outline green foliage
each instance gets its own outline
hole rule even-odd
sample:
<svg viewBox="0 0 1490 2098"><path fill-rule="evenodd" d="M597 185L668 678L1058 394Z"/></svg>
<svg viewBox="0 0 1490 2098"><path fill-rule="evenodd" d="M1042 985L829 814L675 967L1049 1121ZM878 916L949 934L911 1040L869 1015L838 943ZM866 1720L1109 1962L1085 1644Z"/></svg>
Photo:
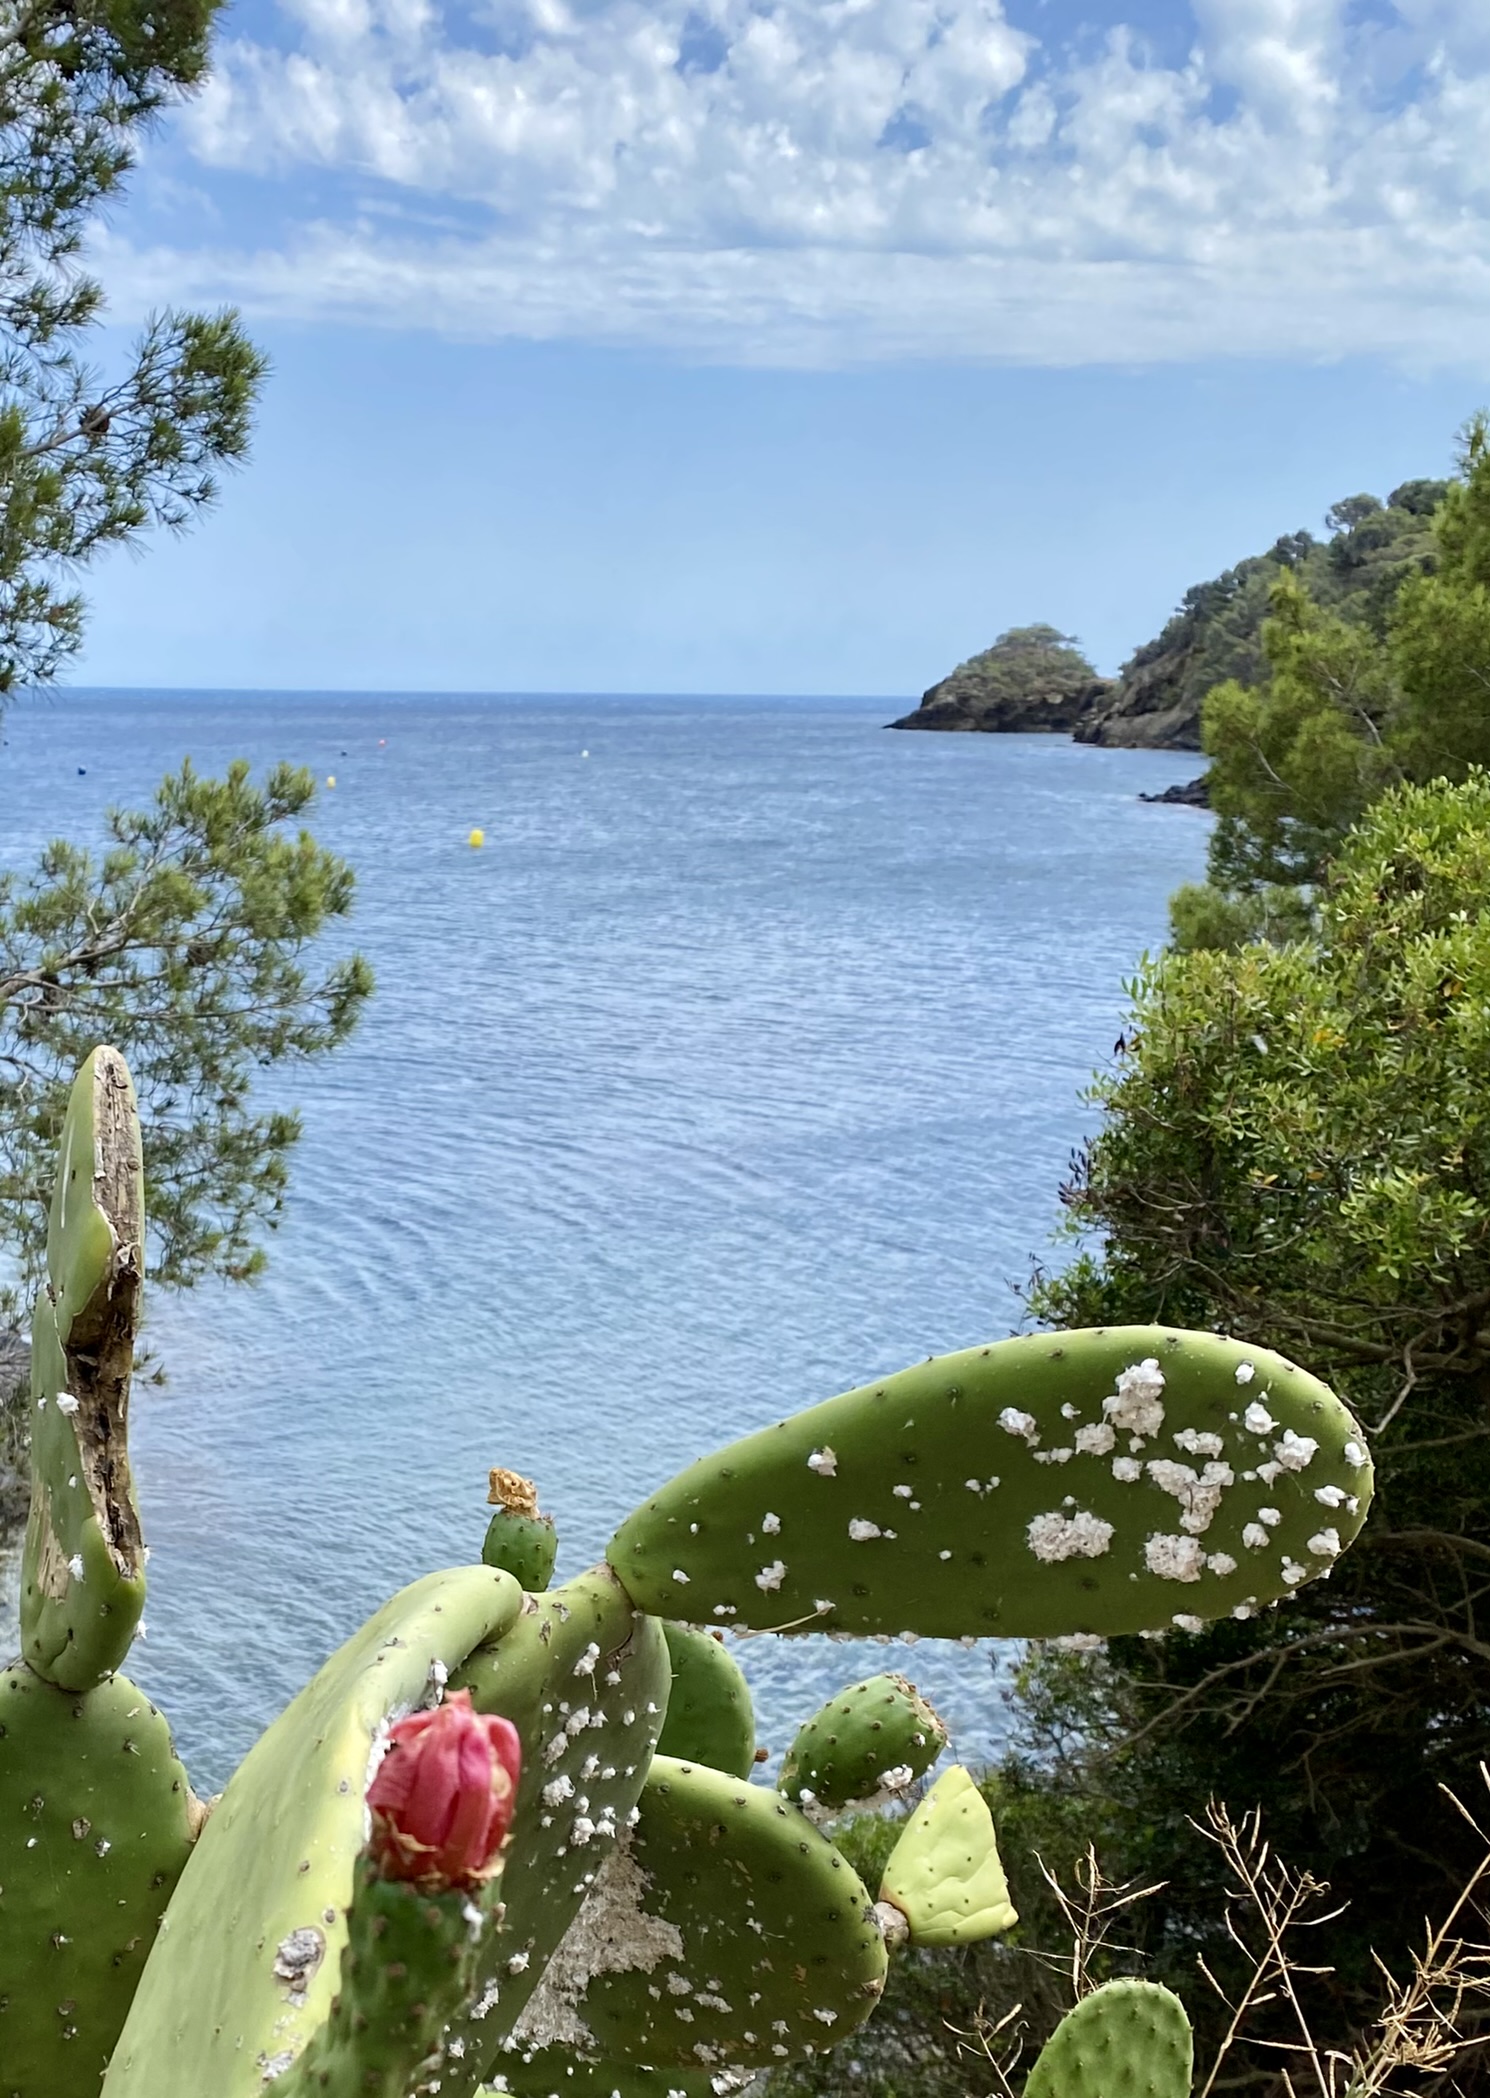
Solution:
<svg viewBox="0 0 1490 2098"><path fill-rule="evenodd" d="M163 103L201 78L216 0L82 0L80 5L21 1L0 41L0 695L53 677L80 644L84 603L72 583L73 571L106 547L132 541L150 524L179 529L216 494L216 469L243 456L265 364L231 314L164 313L151 319L126 371L106 382L85 361L84 338L101 316L102 290L75 266L87 222L118 190L133 160L133 136Z"/></svg>
<svg viewBox="0 0 1490 2098"><path fill-rule="evenodd" d="M1102 1245L1033 1290L1034 1312L1056 1324L1150 1317L1221 1328L1308 1358L1370 1425L1379 1496L1357 1550L1285 1612L1158 1643L1116 1639L1097 1657L1037 1658L1024 1686L1026 1723L1072 1788L1100 1801L1114 1841L1110 1870L1170 1880L1147 1925L1160 1972L1188 1981L1197 1948L1226 1969L1220 1862L1188 1822L1209 1795L1245 1810L1260 1802L1277 1849L1323 1876L1352 1907L1330 1936L1340 2031L1374 2001L1370 1946L1393 1959L1456 1884L1464 1856L1459 1823L1438 1787L1470 1794L1490 1745L1490 1654L1482 1635L1490 1515L1490 1099L1485 1082L1490 1033L1490 774L1473 768L1460 783L1397 787L1369 809L1322 876L1314 932L1281 945L1161 955L1136 980L1124 1061L1093 1090L1105 1118L1064 1195L1075 1231L1102 1234Z"/></svg>
<svg viewBox="0 0 1490 2098"><path fill-rule="evenodd" d="M1096 674L1074 639L1046 623L1006 629L990 647L957 666L944 683L975 676L978 681L980 702L992 706L1026 697L1033 690L1054 698L1083 690L1093 682Z"/></svg>
<svg viewBox="0 0 1490 2098"><path fill-rule="evenodd" d="M1332 852L1371 802L1395 783L1464 778L1470 767L1490 763L1490 463L1485 416L1476 416L1462 435L1459 478L1448 484L1405 484L1396 510L1364 510L1369 498L1353 498L1334 513L1354 520L1330 550L1335 575L1348 575L1420 540L1431 496L1443 492L1431 516L1432 552L1404 570L1389 563L1372 583L1374 611L1335 602L1323 576L1301 572L1280 577L1269 591L1270 617L1262 629L1263 662L1254 677L1234 676L1211 689L1204 704L1202 743L1212 759L1209 789L1218 820L1211 840L1206 896L1184 890L1171 911L1175 943L1183 948L1232 947L1247 937L1288 937L1311 906L1312 890ZM1292 906L1258 908L1252 900L1267 890L1279 898L1292 889Z"/></svg>
<svg viewBox="0 0 1490 2098"><path fill-rule="evenodd" d="M106 851L56 841L28 875L0 875L0 1234L13 1264L0 1291L0 1314L17 1320L40 1272L45 1236L46 1192L73 1073L95 1041L111 1041L124 1053L136 1078L142 1108L154 1279L187 1285L209 1272L242 1279L263 1265L256 1232L279 1216L299 1120L289 1111L256 1112L250 1098L253 1076L263 1064L321 1054L347 1038L371 989L370 971L357 955L312 971L305 950L352 905L352 871L293 822L309 807L314 789L308 772L280 765L258 786L240 761L220 780L199 777L188 763L163 782L150 809L112 813Z"/></svg>
<svg viewBox="0 0 1490 2098"><path fill-rule="evenodd" d="M1384 505L1371 495L1350 496L1333 506L1326 519L1333 536L1323 544L1305 530L1281 536L1266 553L1246 558L1218 576L1191 588L1159 635L1138 648L1123 666L1113 707L1117 715L1139 712L1172 716L1176 728L1199 722L1206 695L1223 683L1252 687L1268 679L1269 665L1265 628L1278 587L1289 582L1346 626L1382 639L1392 606L1405 580L1434 564L1437 555L1430 519L1449 484L1424 480L1404 484L1391 492Z"/></svg>

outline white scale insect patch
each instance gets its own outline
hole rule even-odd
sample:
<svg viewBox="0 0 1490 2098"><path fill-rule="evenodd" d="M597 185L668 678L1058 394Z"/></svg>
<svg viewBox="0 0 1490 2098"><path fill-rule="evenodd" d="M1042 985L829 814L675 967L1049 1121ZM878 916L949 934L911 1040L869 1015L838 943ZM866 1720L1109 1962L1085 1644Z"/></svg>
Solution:
<svg viewBox="0 0 1490 2098"><path fill-rule="evenodd" d="M851 1540L856 1542L867 1541L878 1538L883 1534L879 1525L867 1519L853 1518L848 1523L848 1534Z"/></svg>
<svg viewBox="0 0 1490 2098"><path fill-rule="evenodd" d="M1162 1579L1184 1582L1199 1581L1204 1570L1205 1554L1198 1538L1192 1535L1179 1536L1156 1533L1147 1538L1145 1546L1145 1560L1150 1572Z"/></svg>
<svg viewBox="0 0 1490 2098"><path fill-rule="evenodd" d="M1033 1415L1010 1406L1005 1406L998 1415L998 1425L1011 1435L1023 1438L1033 1449L1040 1441L1037 1423Z"/></svg>
<svg viewBox="0 0 1490 2098"><path fill-rule="evenodd" d="M1150 1357L1125 1369L1118 1375L1116 1394L1103 1400L1103 1410L1116 1428L1137 1436L1151 1436L1158 1433L1164 1422L1163 1392L1165 1380L1156 1358Z"/></svg>
<svg viewBox="0 0 1490 2098"><path fill-rule="evenodd" d="M646 1912L643 1903L650 1883L624 1844L608 1854L585 1901L545 1968L541 1982L513 2029L510 2045L529 2050L556 2046L593 2052L594 2041L578 2010L591 1981L601 1973L652 1972L664 1958L684 1959L682 1935L675 1926Z"/></svg>
<svg viewBox="0 0 1490 2098"><path fill-rule="evenodd" d="M1075 1448L1080 1454L1106 1456L1114 1449L1116 1438L1115 1430L1109 1420L1085 1426L1077 1430L1074 1439Z"/></svg>
<svg viewBox="0 0 1490 2098"><path fill-rule="evenodd" d="M772 1592L780 1589L787 1568L780 1558L761 1569L754 1578L755 1585L763 1592Z"/></svg>
<svg viewBox="0 0 1490 2098"><path fill-rule="evenodd" d="M836 1456L831 1448L826 1446L812 1452L807 1459L807 1467L821 1477L830 1478L836 1476L837 1462Z"/></svg>
<svg viewBox="0 0 1490 2098"><path fill-rule="evenodd" d="M1032 1554L1044 1563L1058 1563L1074 1557L1094 1558L1102 1556L1108 1551L1114 1531L1114 1525L1088 1511L1079 1511L1070 1517L1054 1510L1032 1518L1027 1530L1027 1542Z"/></svg>
<svg viewBox="0 0 1490 2098"><path fill-rule="evenodd" d="M1265 1404L1259 1400L1253 1400L1246 1408L1242 1417L1242 1424L1248 1433L1260 1436L1272 1433L1276 1427L1276 1423Z"/></svg>

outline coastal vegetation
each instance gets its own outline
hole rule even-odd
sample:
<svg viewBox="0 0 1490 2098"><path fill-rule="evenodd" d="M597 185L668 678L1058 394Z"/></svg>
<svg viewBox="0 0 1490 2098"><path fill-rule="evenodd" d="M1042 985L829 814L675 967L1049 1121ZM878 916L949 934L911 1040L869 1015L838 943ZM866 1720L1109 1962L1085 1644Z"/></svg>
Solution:
<svg viewBox="0 0 1490 2098"><path fill-rule="evenodd" d="M892 725L904 729L1059 730L1097 744L1201 749L1201 710L1208 693L1227 681L1251 688L1268 674L1263 628L1277 613L1273 595L1280 581L1292 578L1311 604L1362 637L1366 646L1382 643L1398 592L1408 579L1432 570L1439 557L1432 519L1451 483L1423 478L1400 484L1384 501L1365 493L1340 500L1326 514L1326 541L1303 529L1280 536L1272 547L1191 588L1158 635L1135 649L1114 680L1100 678L1072 638L1044 624L1011 629L926 692L918 708Z"/></svg>
<svg viewBox="0 0 1490 2098"><path fill-rule="evenodd" d="M1382 1967L1408 1972L1425 1917L1445 1912L1476 1844L1454 1801L1481 1809L1490 1738L1490 1643L1485 1634L1490 1503L1490 629L1490 454L1484 416L1464 430L1457 478L1405 516L1430 520L1430 541L1363 500L1341 507L1337 558L1275 564L1252 682L1231 673L1204 696L1202 727L1216 815L1207 882L1175 896L1173 944L1141 965L1112 1063L1090 1090L1102 1119L1061 1191L1074 1258L1032 1278L1028 1311L1041 1326L1098 1326L1141 1318L1230 1332L1322 1368L1367 1426L1379 1491L1357 1551L1288 1610L1165 1637L1030 1647L1014 1685L1012 1752L984 1781L1010 1856L1011 1893L1027 1921L1014 1940L956 1959L926 1955L859 2047L850 2077L795 2071L788 2090L921 2098L1003 2091L995 2065L969 2036L1050 2029L1053 1893L1028 1854L1066 1876L1091 1845L1110 1881L1150 1890L1126 1912L1117 1967L1186 1991L1201 2053L1222 2039L1250 1957L1235 1935L1237 1867L1205 1820L1208 1799L1260 1818L1266 1841L1328 1897L1307 1985L1321 2047L1358 2047L1381 2012ZM1291 2008L1282 1990L1262 2015L1226 2087L1283 2098ZM1490 2083L1483 2004L1468 2015L1475 2046L1436 2081L1409 2076L1382 2088L1480 2091ZM1338 593L1375 562L1370 606ZM1343 559L1351 537L1379 533L1354 567Z"/></svg>
<svg viewBox="0 0 1490 2098"><path fill-rule="evenodd" d="M355 958L311 966L308 950L351 907L352 872L298 826L314 794L309 774L284 766L256 785L243 765L214 781L185 767L162 782L148 808L113 812L98 846L55 841L31 865L0 868L0 1349L0 1538L24 1501L25 1435L12 1337L36 1282L45 1234L44 1192L73 1074L82 1055L101 1039L127 1050L141 1088L148 1132L155 1275L169 1283L251 1275L263 1259L260 1234L278 1215L298 1122L291 1112L254 1112L253 1074L283 1059L319 1055L346 1038L371 988L367 966ZM217 0L126 0L106 6L23 0L0 35L0 704L54 681L80 648L86 611L76 574L108 549L138 546L150 528L181 531L216 499L221 471L244 458L266 362L231 312L157 314L121 370L104 379L90 357L103 313L102 289L77 263L87 227L119 196L150 118L203 77Z"/></svg>

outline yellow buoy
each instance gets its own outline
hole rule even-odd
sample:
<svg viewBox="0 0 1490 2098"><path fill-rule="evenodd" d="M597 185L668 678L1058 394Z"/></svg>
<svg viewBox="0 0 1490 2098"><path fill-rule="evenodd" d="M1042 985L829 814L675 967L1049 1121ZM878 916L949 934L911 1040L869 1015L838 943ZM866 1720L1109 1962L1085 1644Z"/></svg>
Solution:
<svg viewBox="0 0 1490 2098"><path fill-rule="evenodd" d="M481 848L484 844L484 832L481 828L477 827L471 830L468 837L468 845L473 848Z"/></svg>
<svg viewBox="0 0 1490 2098"><path fill-rule="evenodd" d="M335 789L337 783L335 774L327 775L326 782L326 787Z"/></svg>

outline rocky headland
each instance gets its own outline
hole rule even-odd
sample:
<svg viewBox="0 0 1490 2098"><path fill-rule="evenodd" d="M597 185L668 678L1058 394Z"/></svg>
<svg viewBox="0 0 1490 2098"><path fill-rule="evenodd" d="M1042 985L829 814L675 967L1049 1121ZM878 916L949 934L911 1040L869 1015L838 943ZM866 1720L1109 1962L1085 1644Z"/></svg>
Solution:
<svg viewBox="0 0 1490 2098"><path fill-rule="evenodd" d="M1268 673L1261 629L1269 613L1271 587L1283 567L1297 572L1319 604L1381 632L1401 582L1434 560L1431 517L1449 484L1419 479L1396 487L1384 502L1368 494L1349 496L1327 513L1327 542L1304 530L1283 536L1268 550L1189 590L1158 636L1136 648L1114 679L1099 676L1071 637L1046 624L1011 629L926 691L917 709L888 725L897 729L1060 733L1097 746L1200 751L1202 702L1211 688L1228 680L1257 685Z"/></svg>

